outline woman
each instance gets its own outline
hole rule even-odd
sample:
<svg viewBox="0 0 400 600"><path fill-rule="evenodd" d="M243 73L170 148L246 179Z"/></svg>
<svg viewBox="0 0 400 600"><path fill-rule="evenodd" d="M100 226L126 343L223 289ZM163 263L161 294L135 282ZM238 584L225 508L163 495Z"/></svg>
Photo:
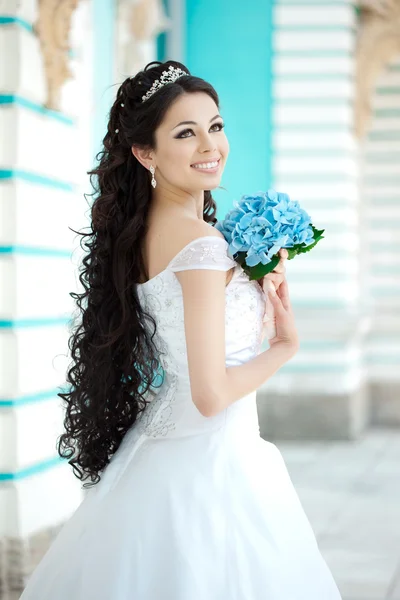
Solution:
<svg viewBox="0 0 400 600"><path fill-rule="evenodd" d="M85 292L74 295L82 312L82 321L69 341L73 362L68 374L70 394L60 394L67 402L64 434L59 438L59 454L67 458L89 492L71 519L67 522L33 574L21 599L35 600L340 600L340 595L319 549L277 447L259 437L255 392L298 350L298 340L284 274L283 257L277 270L260 283L274 282L277 292L269 295L275 309L277 334L266 351L260 352L267 295L257 281L252 281L227 253L228 243L214 226L216 207L210 191L218 187L229 152L216 91L204 80L191 76L184 65L171 61L151 64L121 85L112 109L98 167L90 173L98 177L98 195L92 206L92 229L85 244L88 250L81 279Z"/></svg>

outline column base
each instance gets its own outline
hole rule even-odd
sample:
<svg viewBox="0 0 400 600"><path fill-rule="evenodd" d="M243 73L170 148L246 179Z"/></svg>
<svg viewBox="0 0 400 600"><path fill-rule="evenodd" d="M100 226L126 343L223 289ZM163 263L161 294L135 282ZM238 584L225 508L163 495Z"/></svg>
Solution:
<svg viewBox="0 0 400 600"><path fill-rule="evenodd" d="M20 597L28 579L58 534L63 524L58 526L49 528L33 535L25 539L7 536L0 538L0 598L4 598L8 600L16 600Z"/></svg>
<svg viewBox="0 0 400 600"><path fill-rule="evenodd" d="M358 438L369 424L368 396L366 387L362 386L358 390L351 393L335 394L280 394L274 391L261 390L257 391L257 403L261 437L269 441L276 440L353 440Z"/></svg>
<svg viewBox="0 0 400 600"><path fill-rule="evenodd" d="M371 412L371 421L372 425L395 427L400 427L400 382L395 382L388 381L384 382L371 382L369 388Z"/></svg>

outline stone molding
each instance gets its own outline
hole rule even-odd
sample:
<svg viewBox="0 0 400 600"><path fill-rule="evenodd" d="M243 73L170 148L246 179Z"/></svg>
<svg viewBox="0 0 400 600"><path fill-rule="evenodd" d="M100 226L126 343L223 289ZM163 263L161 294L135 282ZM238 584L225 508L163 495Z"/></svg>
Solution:
<svg viewBox="0 0 400 600"><path fill-rule="evenodd" d="M60 92L64 82L72 77L72 73L69 67L70 53L69 40L72 16L80 0L38 0L38 15L33 29L39 39L43 60L47 92L45 106L50 109L60 110Z"/></svg>
<svg viewBox="0 0 400 600"><path fill-rule="evenodd" d="M372 109L371 104L373 91L375 87L377 79L387 64L400 55L400 0L362 0L359 5L360 19L358 34L356 54L356 63L357 67L356 80L355 125L355 133L358 138L364 138L371 119Z"/></svg>
<svg viewBox="0 0 400 600"><path fill-rule="evenodd" d="M171 23L166 14L162 0L119 0L117 8L117 37L116 68L118 79L124 79L129 76L133 76L149 62L154 59L154 47L157 36L171 27Z"/></svg>

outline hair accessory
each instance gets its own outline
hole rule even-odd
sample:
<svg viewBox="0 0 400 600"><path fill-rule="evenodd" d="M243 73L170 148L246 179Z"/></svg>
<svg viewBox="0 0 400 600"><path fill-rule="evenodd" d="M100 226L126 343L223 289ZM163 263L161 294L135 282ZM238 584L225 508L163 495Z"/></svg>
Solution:
<svg viewBox="0 0 400 600"><path fill-rule="evenodd" d="M119 129L115 129L115 133L119 133Z"/></svg>
<svg viewBox="0 0 400 600"><path fill-rule="evenodd" d="M153 165L150 166L150 171L152 175L151 184L153 188L155 188L157 183L156 182L154 175L155 171L155 169Z"/></svg>
<svg viewBox="0 0 400 600"><path fill-rule="evenodd" d="M125 106L124 103L121 103L120 106L123 107Z"/></svg>
<svg viewBox="0 0 400 600"><path fill-rule="evenodd" d="M157 79L146 94L142 96L142 101L145 101L166 84L175 82L179 77L183 76L188 75L188 73L179 68L176 68L171 65L168 70L162 72L160 79Z"/></svg>

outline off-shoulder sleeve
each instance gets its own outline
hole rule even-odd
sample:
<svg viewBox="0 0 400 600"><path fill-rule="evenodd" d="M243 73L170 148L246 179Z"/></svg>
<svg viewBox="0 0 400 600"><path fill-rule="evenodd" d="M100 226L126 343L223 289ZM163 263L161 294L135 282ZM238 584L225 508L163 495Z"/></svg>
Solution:
<svg viewBox="0 0 400 600"><path fill-rule="evenodd" d="M210 269L226 271L235 266L236 262L228 255L228 242L224 239L218 236L206 236L197 238L185 246L174 258L168 267L174 272L192 269Z"/></svg>

